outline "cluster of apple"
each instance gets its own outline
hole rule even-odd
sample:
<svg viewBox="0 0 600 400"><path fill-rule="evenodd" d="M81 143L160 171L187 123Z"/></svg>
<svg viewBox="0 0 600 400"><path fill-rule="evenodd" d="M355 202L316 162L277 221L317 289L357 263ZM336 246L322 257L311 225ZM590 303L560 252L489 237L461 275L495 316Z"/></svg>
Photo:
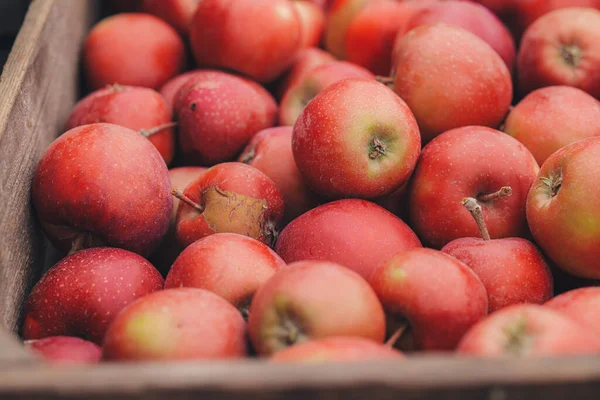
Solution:
<svg viewBox="0 0 600 400"><path fill-rule="evenodd" d="M49 270L36 285L26 301L23 336L29 346L51 360L94 362L100 360L159 360L237 358L256 354L280 362L356 361L403 358L408 351L445 351L474 356L514 356L600 353L600 288L591 287L600 276L600 102L600 0L395 1L391 0L136 0L126 3L138 10L109 17L94 26L83 46L83 65L91 93L76 105L61 136L50 145L39 162L32 184L32 201L46 236L67 256ZM192 60L199 69L184 72Z"/></svg>

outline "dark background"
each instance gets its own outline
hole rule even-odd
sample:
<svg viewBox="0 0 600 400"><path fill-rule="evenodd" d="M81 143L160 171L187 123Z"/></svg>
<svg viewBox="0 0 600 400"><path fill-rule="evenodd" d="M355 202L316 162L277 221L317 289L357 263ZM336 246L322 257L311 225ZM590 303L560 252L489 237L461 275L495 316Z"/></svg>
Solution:
<svg viewBox="0 0 600 400"><path fill-rule="evenodd" d="M21 25L30 2L30 0L0 0L0 70L1 70L7 58L15 38Z"/></svg>

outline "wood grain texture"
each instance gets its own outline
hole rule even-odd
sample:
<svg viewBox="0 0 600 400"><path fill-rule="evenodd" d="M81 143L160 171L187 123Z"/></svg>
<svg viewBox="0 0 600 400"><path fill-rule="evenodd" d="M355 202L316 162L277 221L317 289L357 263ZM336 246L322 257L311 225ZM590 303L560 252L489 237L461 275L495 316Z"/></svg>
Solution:
<svg viewBox="0 0 600 400"><path fill-rule="evenodd" d="M8 368L13 369L23 365L29 365L37 361L31 353L21 346L17 339L12 335L0 330L0 374L2 374L2 368Z"/></svg>

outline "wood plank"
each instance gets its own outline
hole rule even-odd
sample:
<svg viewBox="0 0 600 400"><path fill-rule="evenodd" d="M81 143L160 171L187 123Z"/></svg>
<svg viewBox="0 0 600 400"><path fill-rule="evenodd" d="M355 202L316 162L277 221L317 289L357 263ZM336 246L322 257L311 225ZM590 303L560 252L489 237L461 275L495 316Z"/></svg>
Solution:
<svg viewBox="0 0 600 400"><path fill-rule="evenodd" d="M0 330L0 371L3 368L15 368L23 364L28 365L36 361L37 361L31 353L21 346L18 340L14 337Z"/></svg>

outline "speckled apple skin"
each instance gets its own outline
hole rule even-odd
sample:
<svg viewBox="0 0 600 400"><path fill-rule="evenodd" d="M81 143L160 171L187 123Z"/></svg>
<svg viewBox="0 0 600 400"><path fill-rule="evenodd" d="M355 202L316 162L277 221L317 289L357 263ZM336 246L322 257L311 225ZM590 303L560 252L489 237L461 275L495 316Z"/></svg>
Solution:
<svg viewBox="0 0 600 400"><path fill-rule="evenodd" d="M34 287L26 302L23 335L26 340L61 335L80 336L97 344L101 344L109 324L121 309L136 299L163 288L163 279L157 270L144 258L132 252L113 248L94 248L80 251L64 259L50 269Z"/></svg>
<svg viewBox="0 0 600 400"><path fill-rule="evenodd" d="M319 48L307 48L299 51L296 56L294 62L288 71L283 75L280 83L278 83L275 94L279 101L287 91L287 90L300 81L316 67L335 61L335 58L327 52Z"/></svg>
<svg viewBox="0 0 600 400"><path fill-rule="evenodd" d="M165 22L153 15L142 13L124 13L109 17L101 21L93 27L85 41L83 51L83 62L88 84L91 89L98 89L108 84L118 83L124 85L141 86L156 89L160 88L163 84L183 70L185 62L185 47L183 41L174 29Z"/></svg>
<svg viewBox="0 0 600 400"><path fill-rule="evenodd" d="M566 292L549 300L544 305L566 316L589 328L600 337L600 287L585 287Z"/></svg>
<svg viewBox="0 0 600 400"><path fill-rule="evenodd" d="M38 216L49 238L59 249L70 250L75 235L82 233L91 234L95 241L109 246L123 248L147 256L155 249L168 229L173 203L170 193L171 187L168 170L159 152L145 137L130 129L111 124L102 123L81 126L64 133L49 146L39 162L34 177L32 187L32 200Z"/></svg>
<svg viewBox="0 0 600 400"><path fill-rule="evenodd" d="M157 360L226 359L242 358L246 356L246 324L238 310L224 299L210 291L194 288L165 289L166 290L149 295L129 305L118 315L110 326L103 345L103 357L108 360L130 361Z"/></svg>
<svg viewBox="0 0 600 400"><path fill-rule="evenodd" d="M205 71L202 70L192 70L176 76L168 81L160 88L159 92L163 98L169 110L170 110L174 113L175 112L174 107L176 96L179 90L187 83L192 79L197 76L202 77Z"/></svg>
<svg viewBox="0 0 600 400"><path fill-rule="evenodd" d="M102 356L102 352L101 347L96 344L77 337L63 336L54 336L41 339L25 341L24 343L25 347L30 349L40 356L47 362L54 364L95 364L99 362Z"/></svg>
<svg viewBox="0 0 600 400"><path fill-rule="evenodd" d="M69 130L78 126L95 123L110 123L126 127L138 132L143 129L147 130L172 122L172 111L158 92L148 88L112 85L105 88L97 90L85 97L76 104L67 122L65 130ZM174 156L175 144L174 128L168 128L152 135L148 139L159 151L166 163L170 164Z"/></svg>
<svg viewBox="0 0 600 400"><path fill-rule="evenodd" d="M175 261L169 272L165 282L165 288L194 287L209 290L221 296L238 308L248 308L254 293L279 269L286 266L285 262L271 249L261 242L246 236L230 233L218 233L206 237L193 243L184 250Z"/></svg>
<svg viewBox="0 0 600 400"><path fill-rule="evenodd" d="M154 15L162 19L168 23L180 33L186 35L189 31L190 24L195 13L200 0L141 0L141 10Z"/></svg>
<svg viewBox="0 0 600 400"><path fill-rule="evenodd" d="M421 244L412 230L400 219L378 205L367 201L355 199L347 199L333 202L320 206L304 214L293 221L282 231L278 239L276 249L277 253L288 263L304 260L318 260L335 262L355 271L367 279L376 267L399 251L415 247L421 247Z"/></svg>

